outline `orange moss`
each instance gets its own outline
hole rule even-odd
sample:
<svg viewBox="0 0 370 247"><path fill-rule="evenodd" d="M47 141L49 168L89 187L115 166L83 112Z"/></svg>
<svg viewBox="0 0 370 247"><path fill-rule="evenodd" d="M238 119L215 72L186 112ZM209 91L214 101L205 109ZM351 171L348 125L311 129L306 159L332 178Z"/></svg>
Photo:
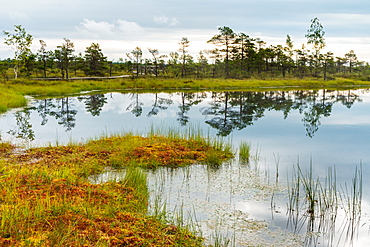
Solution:
<svg viewBox="0 0 370 247"><path fill-rule="evenodd" d="M12 226L10 231L1 234L0 241L0 246L23 246L27 243L31 245L38 243L42 246L96 246L100 244L107 246L172 246L186 240L186 246L201 246L201 239L173 226L164 225L155 219L132 211L137 211L137 197L133 188L127 187L120 183L110 183L94 185L88 183L70 184L64 179L55 179L51 180L34 176L26 176L20 175L11 179L9 177L0 179L1 184L9 182L17 184L12 194L13 201L7 201L7 205L25 204L31 207L27 210L31 211L43 204L42 217L31 217L20 219ZM61 243L55 240L54 235L66 234L70 236ZM114 213L110 215L104 210L107 206L115 209ZM90 212L86 212L87 204L95 208L89 208ZM5 201L6 194L2 193L1 200ZM65 210L58 210L58 207L65 207ZM20 236L19 231L24 233Z"/></svg>
<svg viewBox="0 0 370 247"><path fill-rule="evenodd" d="M206 151L210 149L199 145L196 146L200 146L194 150L184 143L178 140L170 143L155 143L151 145L141 146L134 148L132 154L131 159L135 159L139 163L154 163L159 164L165 166L179 166L188 165L192 163L205 161L206 155Z"/></svg>
<svg viewBox="0 0 370 247"><path fill-rule="evenodd" d="M9 143L5 142L0 142L0 154L6 154L12 151L13 149L14 151L15 146Z"/></svg>
<svg viewBox="0 0 370 247"><path fill-rule="evenodd" d="M135 164L146 167L159 166L182 166L197 162L206 162L215 156L219 160L230 158L231 154L214 148L202 141L175 139L157 136L147 138L128 135L121 137L114 137L90 142L84 145L74 145L55 147L34 148L26 151L22 154L11 154L10 152L14 147L9 144L0 144L0 151L5 157L0 175L0 246L202 246L202 239L195 236L185 229L162 223L156 219L147 215L148 192L146 186L145 175L141 183L128 180L98 184L93 184L87 179L90 175L102 172L107 166L122 167Z"/></svg>

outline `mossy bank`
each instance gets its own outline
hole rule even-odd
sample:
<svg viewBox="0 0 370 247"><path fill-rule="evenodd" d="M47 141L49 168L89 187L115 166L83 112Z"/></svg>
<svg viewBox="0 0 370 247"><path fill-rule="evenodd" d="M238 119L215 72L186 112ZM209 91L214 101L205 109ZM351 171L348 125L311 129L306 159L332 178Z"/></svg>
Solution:
<svg viewBox="0 0 370 247"><path fill-rule="evenodd" d="M0 246L202 246L202 239L186 229L167 223L147 214L148 192L145 169L155 168L159 166L183 166L195 163L201 163L205 165L224 162L234 156L229 148L219 143L200 138L184 138L177 136L150 135L146 137L129 134L123 134L90 141L84 144L75 144L34 148L20 152L15 152L15 147L8 143L0 143L0 201ZM89 180L92 175L102 173L107 169L125 169L126 177L118 182L112 181L96 185Z"/></svg>

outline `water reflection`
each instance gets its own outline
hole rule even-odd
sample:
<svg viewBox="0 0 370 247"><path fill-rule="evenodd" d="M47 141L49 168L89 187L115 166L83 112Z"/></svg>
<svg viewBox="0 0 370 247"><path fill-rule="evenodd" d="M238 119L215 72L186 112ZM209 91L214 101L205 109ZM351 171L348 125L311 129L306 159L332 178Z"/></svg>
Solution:
<svg viewBox="0 0 370 247"><path fill-rule="evenodd" d="M201 93L188 93L182 92L177 94L181 95L181 99L180 103L178 107L180 111L177 113L178 115L177 121L179 122L181 126L186 126L186 125L189 121L189 117L188 115L191 108L193 106L197 105L207 98L207 94L205 92Z"/></svg>
<svg viewBox="0 0 370 247"><path fill-rule="evenodd" d="M73 99L66 97L67 98L49 99L45 99L36 101L35 106L29 107L24 109L23 112L28 112L37 111L37 112L41 118L41 125L45 125L49 122L49 117L55 118L58 122L58 124L64 127L66 131L70 131L75 127L76 123L76 115L78 111L73 103ZM86 103L86 109L89 110L88 105ZM27 125L31 127L33 125Z"/></svg>
<svg viewBox="0 0 370 247"><path fill-rule="evenodd" d="M107 97L103 94L97 94L93 95L81 96L77 97L80 102L84 102L85 106L87 112L91 113L92 116L99 116L101 111L102 111L104 104L108 103L107 102Z"/></svg>
<svg viewBox="0 0 370 247"><path fill-rule="evenodd" d="M12 135L18 138L29 140L33 141L35 138L35 134L32 128L32 124L29 122L30 118L30 110L28 109L23 110L25 111L20 111L15 113L14 116L16 120L16 128L12 129L10 129L7 133Z"/></svg>
<svg viewBox="0 0 370 247"><path fill-rule="evenodd" d="M150 111L148 112L147 117L154 116L158 114L159 110L167 110L169 106L173 104L173 100L169 98L161 97L158 96L158 93L155 93L154 96L154 102Z"/></svg>
<svg viewBox="0 0 370 247"><path fill-rule="evenodd" d="M286 185L286 181L277 181L258 168L258 163L242 165L235 161L220 166L216 168L197 164L187 167L175 168L161 168L153 170L145 170L148 174L148 184L150 191L149 212L154 215L161 215L163 208L169 213L167 220L177 222L180 216L182 223L194 225L200 230L205 240L205 244L214 244L216 235L228 241L229 245L222 246L366 246L365 242L369 235L367 222L370 218L361 218L361 210L360 181L356 176L363 172L356 172L354 180L356 184L340 186L333 181L329 183L327 179L310 181L315 184L313 193L319 193L312 212L307 207L307 192L302 185L306 182L294 179ZM118 181L124 177L122 171L110 171L90 178L95 182ZM289 196L291 192L296 193L294 200ZM339 191L345 188L341 193Z"/></svg>
<svg viewBox="0 0 370 247"><path fill-rule="evenodd" d="M30 115L36 111L41 119L41 126L48 125L49 119L54 118L67 132L73 129L83 116L76 117L79 110L90 114L94 117L99 117L105 106L113 103L118 95L126 95L119 104L128 104L124 110L133 114L135 118L146 119L157 116L161 112L176 110L176 120L180 126L185 126L190 122L193 115L192 110L198 110L201 115L205 117L204 123L217 131L218 136L227 136L235 131L239 131L246 128L265 116L266 112L281 112L285 120L291 114L296 112L301 116L301 120L306 131L306 136L312 138L319 129L323 118L328 118L332 113L333 105L340 104L350 108L357 102L361 102L361 95L367 90L343 91L323 90L302 90L290 91L244 92L237 91L233 92L198 92L194 93L184 92L173 94L158 93L148 94L131 93L127 94L100 94L52 99L37 100L33 105L14 114L16 121L16 126L6 132L18 138L22 138L30 140L37 138L32 130L33 125L30 121ZM76 101L84 104L77 106Z"/></svg>

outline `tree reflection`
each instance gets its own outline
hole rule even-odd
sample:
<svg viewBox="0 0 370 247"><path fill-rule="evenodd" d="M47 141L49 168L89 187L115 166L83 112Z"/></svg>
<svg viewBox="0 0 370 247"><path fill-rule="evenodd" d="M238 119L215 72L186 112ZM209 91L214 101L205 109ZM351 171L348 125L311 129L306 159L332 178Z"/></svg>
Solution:
<svg viewBox="0 0 370 247"><path fill-rule="evenodd" d="M358 97L360 96L354 93L353 94L351 90L347 90L349 91L338 91L336 96L336 100L340 102L348 108L348 109L352 107L352 106L356 101L359 102L363 102L361 101L363 100Z"/></svg>
<svg viewBox="0 0 370 247"><path fill-rule="evenodd" d="M202 114L209 116L215 116L205 122L210 125L210 126L218 130L218 135L225 136L229 135L232 131L234 127L231 118L232 115L234 115L232 112L233 110L229 103L229 92L223 93L212 93L213 102L210 103L211 106L206 108L201 109Z"/></svg>
<svg viewBox="0 0 370 247"><path fill-rule="evenodd" d="M142 112L142 107L143 103L139 101L139 95L138 93L134 93L131 95L131 99L135 100L125 109L128 111L130 111L137 117L141 116Z"/></svg>
<svg viewBox="0 0 370 247"><path fill-rule="evenodd" d="M314 136L314 135L318 130L321 123L320 120L322 116L326 117L330 116L332 109L333 102L327 102L328 100L332 100L334 96L332 95L331 94L328 98L326 95L326 91L324 88L322 98L320 102L316 102L316 97L313 97L313 101L311 105L308 109L309 110L304 112L304 117L302 120L306 129L307 134L306 135L311 138Z"/></svg>
<svg viewBox="0 0 370 247"><path fill-rule="evenodd" d="M48 121L48 117L51 113L53 109L54 108L56 107L53 99L42 99L44 100L39 100L36 107L32 107L28 109L37 110L38 113L42 120L41 123L41 125L45 125Z"/></svg>
<svg viewBox="0 0 370 247"><path fill-rule="evenodd" d="M58 120L58 124L61 125L66 128L66 132L71 130L75 127L76 123L76 119L75 117L77 113L77 110L71 108L73 106L68 97L67 98L63 98L59 100L58 100L60 104L57 107L57 111L53 111L50 115L55 117L56 120Z"/></svg>
<svg viewBox="0 0 370 247"><path fill-rule="evenodd" d="M178 107L180 111L176 113L178 114L177 122L178 120L181 126L186 126L190 118L189 119L188 113L190 110L192 106L197 105L203 101L203 99L207 97L206 93L202 92L198 93L190 93L180 92L182 93L178 93L181 97L180 105Z"/></svg>
<svg viewBox="0 0 370 247"><path fill-rule="evenodd" d="M201 104L200 113L206 117L205 123L217 130L217 135L226 136L237 130L242 130L252 125L270 111L281 112L284 119L288 118L291 113L297 112L302 116L301 120L307 136L312 138L319 129L322 119L331 115L334 103L339 103L350 109L355 102L362 102L359 91L306 90L296 90L294 91L267 91L263 92L241 91L213 92L181 92L177 93L178 101L177 120L181 126L185 126L190 120L192 107ZM65 97L67 98L37 100L35 105L15 114L17 128L11 129L9 133L20 138L35 139L30 120L30 114L36 110L41 120L41 126L46 125L50 118L55 118L58 124L63 126L67 132L75 128L77 111L73 103L76 98ZM171 93L167 96L156 93L148 96L155 97L146 116L142 116L144 104L139 98L147 96L137 93L131 93L130 102L126 110L132 112L135 117L149 117L157 115L161 111L166 111L174 103ZM107 101L108 94L96 94L76 97L79 101L84 103L87 112L94 116L100 116L102 110Z"/></svg>
<svg viewBox="0 0 370 247"><path fill-rule="evenodd" d="M212 93L213 102L209 104L212 106L201 109L202 115L213 116L211 119L205 122L212 127L218 129L218 135L225 136L229 135L234 130L240 130L245 128L250 125L255 121L263 116L267 105L265 105L267 101L261 100L265 98L263 93L249 92L221 92L221 93Z"/></svg>
<svg viewBox="0 0 370 247"><path fill-rule="evenodd" d="M16 112L14 115L15 115L16 122L17 126L13 129L9 130L7 133L14 136L14 137L19 138L26 140L32 141L35 140L35 134L32 128L32 124L30 122L30 116L31 112L27 109L24 109L26 110Z"/></svg>
<svg viewBox="0 0 370 247"><path fill-rule="evenodd" d="M281 111L285 120L293 109L304 115L302 120L306 129L307 136L312 138L319 128L321 118L330 116L333 104L338 98L334 96L333 91L323 90L321 91L291 91L287 92L281 91L257 92L222 92L212 93L212 102L208 106L201 109L202 114L212 118L205 122L218 131L217 135L225 136L229 135L233 130L241 130L251 125L260 118L263 117L266 111Z"/></svg>
<svg viewBox="0 0 370 247"><path fill-rule="evenodd" d="M152 108L147 115L149 117L158 114L159 110L164 110L168 109L168 106L173 104L173 100L171 99L164 98L162 97L158 97L158 93L155 93L154 95L155 97L154 102L152 106Z"/></svg>
<svg viewBox="0 0 370 247"><path fill-rule="evenodd" d="M78 97L79 102L84 101L85 105L86 111L91 113L92 116L99 116L101 112L103 107L107 102L107 97L103 94L94 94L96 95L92 95L82 96Z"/></svg>
<svg viewBox="0 0 370 247"><path fill-rule="evenodd" d="M267 106L268 110L271 110L282 111L283 113L284 119L286 119L291 111L294 107L294 101L292 96L289 92L281 91L271 91L266 93L265 92L263 101L264 101L269 105Z"/></svg>
<svg viewBox="0 0 370 247"><path fill-rule="evenodd" d="M27 108L28 111L37 111L41 119L41 125L45 125L49 121L49 117L54 117L57 121L58 124L64 126L66 131L69 131L76 126L76 118L77 110L73 109L73 105L71 99L68 97L65 98L51 99L45 99L37 101L36 106Z"/></svg>

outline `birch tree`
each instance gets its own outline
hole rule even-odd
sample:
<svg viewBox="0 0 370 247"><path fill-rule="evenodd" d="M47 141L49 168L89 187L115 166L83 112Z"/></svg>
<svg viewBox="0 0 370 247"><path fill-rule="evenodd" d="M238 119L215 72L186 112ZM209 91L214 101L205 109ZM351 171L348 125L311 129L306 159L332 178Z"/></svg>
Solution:
<svg viewBox="0 0 370 247"><path fill-rule="evenodd" d="M305 36L307 39L307 44L308 44L312 45L313 51L314 66L316 70L319 67L320 63L320 52L326 45L324 37L325 33L323 29L323 27L318 18L317 17L313 19L312 18L310 27L307 31L307 33Z"/></svg>
<svg viewBox="0 0 370 247"><path fill-rule="evenodd" d="M22 67L25 63L28 58L31 54L30 45L31 47L33 39L32 35L28 34L27 33L25 29L20 25L15 25L14 33L11 33L7 31L3 31L4 35L6 36L5 39L4 43L7 45L11 47L14 52L14 66L13 68L15 76L15 80L16 78L17 80L19 72L21 66Z"/></svg>

